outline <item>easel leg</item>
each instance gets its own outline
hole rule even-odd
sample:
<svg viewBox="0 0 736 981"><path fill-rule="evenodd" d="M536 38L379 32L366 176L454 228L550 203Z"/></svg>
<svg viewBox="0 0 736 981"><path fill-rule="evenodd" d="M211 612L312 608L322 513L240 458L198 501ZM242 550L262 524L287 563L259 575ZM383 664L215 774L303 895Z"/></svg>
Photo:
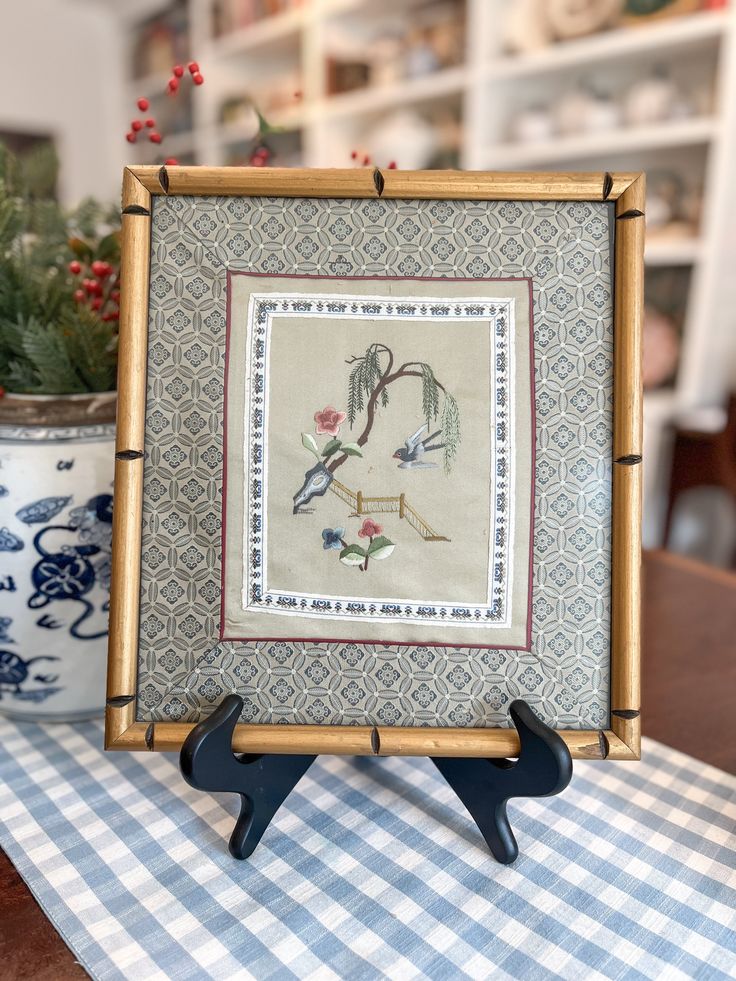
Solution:
<svg viewBox="0 0 736 981"><path fill-rule="evenodd" d="M518 855L518 847L507 817L506 804L511 797L551 796L560 792L569 784L572 774L572 763L569 751L562 738L539 719L525 701L517 700L510 705L510 713L519 734L521 747L518 761L488 759L432 757L433 761L472 816L495 858L504 865L513 862ZM204 721L191 732L181 749L180 762L181 772L189 784L199 790L214 792L237 792L241 799L241 810L228 846L233 857L243 860L252 853L278 809L316 757L305 755L235 755L232 750L232 735L243 705L240 696L232 694Z"/></svg>
<svg viewBox="0 0 736 981"><path fill-rule="evenodd" d="M518 856L518 846L507 816L507 801L513 797L528 797L551 796L561 792L570 782L572 775L572 762L568 748L560 736L540 720L524 700L515 700L510 707L510 713L519 734L521 748L518 762L501 759L432 758L434 763L465 806L478 827L496 860L503 864L511 864Z"/></svg>
<svg viewBox="0 0 736 981"><path fill-rule="evenodd" d="M216 710L190 733L181 750L180 767L185 780L196 789L213 792L238 792L241 802L240 813L230 839L229 849L234 858L244 859L250 856L282 803L312 763L316 757L304 755L257 755L247 754L238 757L232 751L232 735L243 705L242 697L233 694L228 696Z"/></svg>

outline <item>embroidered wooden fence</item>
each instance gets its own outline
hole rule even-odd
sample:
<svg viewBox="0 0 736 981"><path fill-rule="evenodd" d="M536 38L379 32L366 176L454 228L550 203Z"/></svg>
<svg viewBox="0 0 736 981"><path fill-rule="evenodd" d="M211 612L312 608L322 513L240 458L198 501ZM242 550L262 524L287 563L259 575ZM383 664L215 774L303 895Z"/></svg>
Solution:
<svg viewBox="0 0 736 981"><path fill-rule="evenodd" d="M438 535L407 501L403 493L398 496L376 497L365 496L361 491L353 491L333 477L329 489L350 506L357 515L376 513L398 513L399 517L406 520L418 533L426 541L450 541L446 537Z"/></svg>

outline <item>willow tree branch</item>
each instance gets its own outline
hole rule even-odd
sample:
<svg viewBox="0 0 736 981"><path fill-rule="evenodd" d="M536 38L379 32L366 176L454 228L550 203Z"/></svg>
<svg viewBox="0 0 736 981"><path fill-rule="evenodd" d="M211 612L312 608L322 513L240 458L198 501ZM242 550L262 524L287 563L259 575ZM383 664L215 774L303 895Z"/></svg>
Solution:
<svg viewBox="0 0 736 981"><path fill-rule="evenodd" d="M409 365L420 363L408 363L403 365L393 374L385 373L373 391L367 405L367 419L364 429L356 441L357 445L362 447L367 441L374 424L377 405L381 392L389 385L400 378L413 377L424 377L421 371L408 370ZM332 473L348 459L348 455L343 453L332 462L327 469ZM442 384L435 379L437 386L447 395L446 390Z"/></svg>

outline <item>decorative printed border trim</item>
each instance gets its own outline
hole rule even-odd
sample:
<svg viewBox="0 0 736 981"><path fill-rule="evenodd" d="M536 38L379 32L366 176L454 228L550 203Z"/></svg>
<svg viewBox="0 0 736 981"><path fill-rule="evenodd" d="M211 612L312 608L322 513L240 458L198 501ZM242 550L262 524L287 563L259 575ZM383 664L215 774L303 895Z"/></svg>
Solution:
<svg viewBox="0 0 736 981"><path fill-rule="evenodd" d="M9 441L22 442L53 442L74 440L79 441L97 441L114 439L116 428L115 423L104 423L93 425L65 426L57 427L49 426L13 425L0 425L0 439Z"/></svg>
<svg viewBox="0 0 736 981"><path fill-rule="evenodd" d="M351 295L325 294L313 297L302 294L251 294L247 316L248 344L246 362L244 513L246 517L243 598L244 610L290 616L403 623L447 623L470 628L508 628L511 621L509 591L513 568L513 513L516 476L510 440L514 425L513 402L509 403L510 380L514 371L513 301L503 298L487 302L471 298L384 297L356 293ZM491 504L487 592L488 602L477 606L464 606L447 601L437 603L380 598L321 595L267 587L267 540L268 455L267 438L269 411L268 381L271 327L274 317L339 317L343 320L360 319L364 314L379 320L429 319L437 316L488 323L491 345L489 376L492 383L490 429L492 434L493 458L498 468Z"/></svg>

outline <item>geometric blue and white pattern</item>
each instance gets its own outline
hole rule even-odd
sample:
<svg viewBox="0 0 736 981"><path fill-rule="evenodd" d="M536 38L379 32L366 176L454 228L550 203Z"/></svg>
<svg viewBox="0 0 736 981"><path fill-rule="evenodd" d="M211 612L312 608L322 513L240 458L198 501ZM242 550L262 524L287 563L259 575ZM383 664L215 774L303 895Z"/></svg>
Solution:
<svg viewBox="0 0 736 981"><path fill-rule="evenodd" d="M157 196L153 200L142 578L137 715L143 721L197 721L233 690L244 696L244 722L488 727L507 724L508 702L522 696L554 728L599 729L609 725L609 702L613 307L612 292L612 205L602 202L355 200ZM536 402L536 454L531 651L315 643L231 642L219 644L223 445L222 432L228 270L263 273L338 277L527 278L532 279Z"/></svg>
<svg viewBox="0 0 736 981"><path fill-rule="evenodd" d="M108 981L187 979L433 979L691 979L710 981L736 977L736 778L644 738L641 764L576 761L574 781L559 797L515 800L511 812L521 857L510 867L496 865L464 809L428 759L320 756L290 795L249 860L236 862L225 846L237 808L235 795L204 795L184 784L175 760L166 754L103 753L101 723L44 727L0 721L0 843L74 953L93 978Z"/></svg>

